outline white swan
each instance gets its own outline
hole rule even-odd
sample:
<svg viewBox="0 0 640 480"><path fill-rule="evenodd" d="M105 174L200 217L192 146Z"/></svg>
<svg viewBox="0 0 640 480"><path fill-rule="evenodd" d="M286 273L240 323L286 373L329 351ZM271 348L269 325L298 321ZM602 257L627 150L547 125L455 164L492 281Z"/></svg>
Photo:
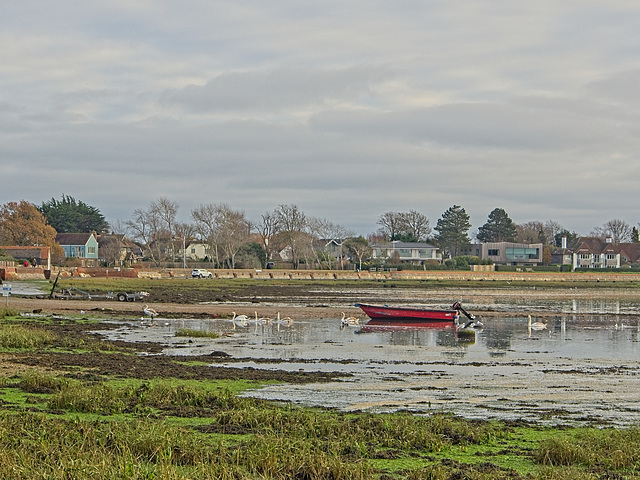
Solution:
<svg viewBox="0 0 640 480"><path fill-rule="evenodd" d="M258 317L257 311L255 311L255 318L256 324L269 325L272 323L272 319L268 317Z"/></svg>
<svg viewBox="0 0 640 480"><path fill-rule="evenodd" d="M344 325L351 325L351 326L360 324L359 323L359 318L351 316L347 317L345 313L343 311L342 313L341 323L344 327Z"/></svg>
<svg viewBox="0 0 640 480"><path fill-rule="evenodd" d="M276 322L280 325L290 326L293 322L292 318L287 316L281 318L280 313L281 312L277 312Z"/></svg>
<svg viewBox="0 0 640 480"><path fill-rule="evenodd" d="M250 318L246 315L237 315L235 311L230 313L234 314L233 315L232 321L233 325L233 329L235 329L237 325L243 327L249 326L248 325Z"/></svg>
<svg viewBox="0 0 640 480"><path fill-rule="evenodd" d="M532 324L532 320L531 315L528 315L528 327L533 330L542 330L547 328L547 324L546 323L538 322L533 322Z"/></svg>
<svg viewBox="0 0 640 480"><path fill-rule="evenodd" d="M150 316L153 321L154 317L158 316L158 313L152 308L145 304L143 307L143 311L145 315Z"/></svg>

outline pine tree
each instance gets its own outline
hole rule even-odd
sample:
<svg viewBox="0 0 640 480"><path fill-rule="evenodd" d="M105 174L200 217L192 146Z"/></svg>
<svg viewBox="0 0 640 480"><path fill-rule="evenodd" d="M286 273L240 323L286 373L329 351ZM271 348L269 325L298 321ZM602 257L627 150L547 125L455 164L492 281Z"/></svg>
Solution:
<svg viewBox="0 0 640 480"><path fill-rule="evenodd" d="M482 242L514 242L517 236L517 230L513 222L509 217L505 210L500 208L496 208L489 214L488 221L478 229L477 239Z"/></svg>
<svg viewBox="0 0 640 480"><path fill-rule="evenodd" d="M108 231L109 225L98 209L74 198L63 194L60 201L53 198L49 202L44 202L38 209L46 218L49 224L54 227L58 233L88 233L94 231L98 233L103 233Z"/></svg>
<svg viewBox="0 0 640 480"><path fill-rule="evenodd" d="M470 244L468 233L471 227L470 217L462 207L455 205L446 210L438 221L434 229L437 233L435 237L435 241L445 254L456 256L463 246Z"/></svg>

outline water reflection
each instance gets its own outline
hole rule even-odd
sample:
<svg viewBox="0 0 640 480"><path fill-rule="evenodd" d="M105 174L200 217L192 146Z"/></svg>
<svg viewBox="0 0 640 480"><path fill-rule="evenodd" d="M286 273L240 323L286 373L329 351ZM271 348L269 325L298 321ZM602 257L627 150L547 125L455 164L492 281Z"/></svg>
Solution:
<svg viewBox="0 0 640 480"><path fill-rule="evenodd" d="M566 355L572 358L584 358L595 357L612 360L637 359L640 334L640 315L597 314L561 314L545 317L546 327L540 330L529 328L527 317L522 315L490 317L483 315L484 327L464 336L449 324L443 326L407 325L396 327L391 325L369 324L343 327L338 319L324 319L297 321L287 325L251 322L241 325L222 319L205 319L157 320L155 328L140 328L124 327L115 333L133 341L155 339L168 343L169 353L174 345L184 342L184 338L174 336L177 329L184 328L223 334L223 339L207 341L199 339L196 345L180 346L182 354L201 354L215 348L232 347L234 356L284 359L284 346L290 357L309 359L317 358L318 351L326 351L330 360L343 361L347 358L378 358L374 347L425 347L421 354L431 357L443 348L456 348L459 356L471 356L475 359L482 359L489 355L511 356L526 353L533 344L544 349L538 359L545 359L550 356Z"/></svg>
<svg viewBox="0 0 640 480"><path fill-rule="evenodd" d="M480 312L484 328L473 333L473 339L463 338L452 328L394 328L379 325L341 326L340 318L296 321L288 325L248 323L240 327L225 319L157 320L158 327L144 328L137 322L125 323L120 330L101 332L112 338L133 341L157 341L166 344L166 352L175 355L205 355L214 351L225 351L232 359L223 364L236 368L246 366L269 369L341 371L353 375L340 382L318 385L276 385L250 392L251 396L352 410L393 411L400 409L423 413L438 409L451 410L468 417L512 419L521 418L550 423L585 422L596 420L611 424L627 424L640 422L640 311L634 301L617 299L523 298L510 305L502 298L493 299L491 305L466 302L469 311ZM178 328L191 328L223 334L219 339L175 337ZM529 328L527 315L523 312L532 312L532 321L546 321L546 328L541 330ZM501 312L492 316L488 309Z"/></svg>

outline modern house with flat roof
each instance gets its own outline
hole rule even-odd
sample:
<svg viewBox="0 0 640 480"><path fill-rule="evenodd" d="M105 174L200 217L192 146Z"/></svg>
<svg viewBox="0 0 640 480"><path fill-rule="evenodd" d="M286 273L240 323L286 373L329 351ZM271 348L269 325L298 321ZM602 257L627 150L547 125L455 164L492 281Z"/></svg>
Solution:
<svg viewBox="0 0 640 480"><path fill-rule="evenodd" d="M394 258L402 262L408 262L416 265L420 265L427 261L436 261L442 264L442 255L438 247L428 243L418 242L409 242L393 241L391 242L372 244L372 258L385 260Z"/></svg>
<svg viewBox="0 0 640 480"><path fill-rule="evenodd" d="M544 245L541 243L533 244L529 244L506 242L496 242L492 243L473 244L470 249L469 254L478 257L482 260L490 260L497 265L532 266L542 265L543 259Z"/></svg>

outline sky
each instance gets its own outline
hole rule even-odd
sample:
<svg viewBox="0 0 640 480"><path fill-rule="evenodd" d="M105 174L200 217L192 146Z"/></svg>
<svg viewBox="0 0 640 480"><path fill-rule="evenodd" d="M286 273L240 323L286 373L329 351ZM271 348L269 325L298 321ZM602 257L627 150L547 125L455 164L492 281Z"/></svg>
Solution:
<svg viewBox="0 0 640 480"><path fill-rule="evenodd" d="M161 197L179 204L178 220L191 222L191 211L201 205L225 203L254 221L281 205L296 205L309 217L325 219L365 236L377 230L382 213L417 211L428 217L432 228L445 211L456 204L469 213L473 235L495 208L503 208L515 223L554 221L583 236L615 218L637 226L640 218L640 4L636 0L515 2L511 0L472 1L418 0L265 1L167 0L58 1L22 0L2 3L0 63L0 205L22 199L38 205L64 194L98 208L111 224L125 221Z"/></svg>

